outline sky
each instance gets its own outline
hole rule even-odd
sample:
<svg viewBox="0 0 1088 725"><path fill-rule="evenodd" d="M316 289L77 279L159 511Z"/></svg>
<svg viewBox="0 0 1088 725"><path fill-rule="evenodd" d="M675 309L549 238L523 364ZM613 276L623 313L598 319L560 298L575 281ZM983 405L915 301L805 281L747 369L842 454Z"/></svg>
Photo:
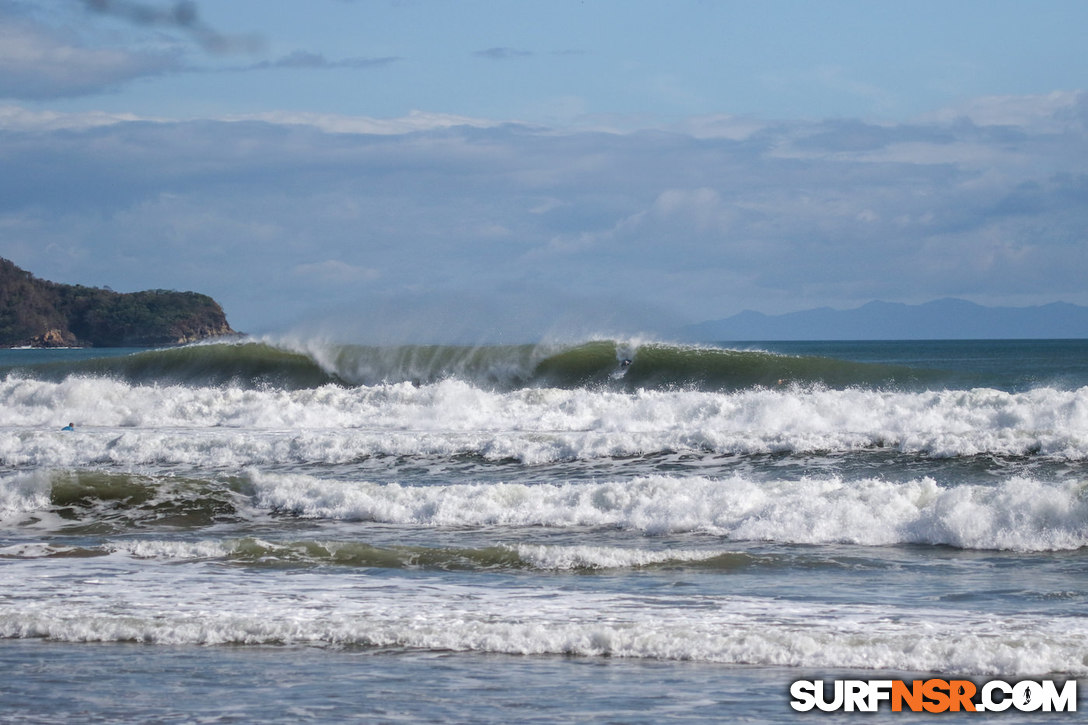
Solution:
<svg viewBox="0 0 1088 725"><path fill-rule="evenodd" d="M0 0L0 254L43 279L130 291L156 288L200 291L218 299L234 328L257 334L322 334L359 342L480 340L529 341L551 336L656 333L749 310L777 314L824 306L847 310L873 300L918 303L949 296L1002 307L1088 301L1088 74L1083 48L1088 2L811 0L630 0Z"/></svg>

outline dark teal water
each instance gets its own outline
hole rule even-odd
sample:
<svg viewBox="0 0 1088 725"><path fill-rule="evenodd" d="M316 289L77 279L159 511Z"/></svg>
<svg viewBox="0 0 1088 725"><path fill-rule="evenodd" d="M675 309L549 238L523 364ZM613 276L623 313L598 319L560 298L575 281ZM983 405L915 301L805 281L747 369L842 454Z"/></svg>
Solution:
<svg viewBox="0 0 1088 725"><path fill-rule="evenodd" d="M1051 386L1067 389L1088 385L1088 340L935 340L931 341L854 341L751 343L753 347L794 355L809 355L876 364L901 365L912 368L950 373L943 385L959 387L985 386L1018 391L1034 387Z"/></svg>

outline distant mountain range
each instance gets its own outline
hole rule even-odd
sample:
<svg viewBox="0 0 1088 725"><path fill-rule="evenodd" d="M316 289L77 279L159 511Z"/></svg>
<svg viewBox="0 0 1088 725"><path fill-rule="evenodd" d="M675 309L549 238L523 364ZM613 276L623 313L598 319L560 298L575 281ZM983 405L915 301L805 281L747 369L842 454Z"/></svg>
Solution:
<svg viewBox="0 0 1088 725"><path fill-rule="evenodd" d="M681 332L686 339L700 341L844 340L963 339L1061 339L1088 338L1088 307L1061 302L1031 307L989 307L958 299L942 299L919 305L875 301L851 310L835 310L828 307L779 315L767 315L752 311L745 311L731 317L687 326Z"/></svg>

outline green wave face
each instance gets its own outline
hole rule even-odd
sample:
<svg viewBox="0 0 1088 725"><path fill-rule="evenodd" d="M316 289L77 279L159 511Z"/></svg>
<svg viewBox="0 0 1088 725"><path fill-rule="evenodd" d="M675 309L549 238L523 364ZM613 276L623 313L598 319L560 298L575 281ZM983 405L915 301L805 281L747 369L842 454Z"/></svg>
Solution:
<svg viewBox="0 0 1088 725"><path fill-rule="evenodd" d="M134 384L169 384L199 386L273 387L287 389L302 389L340 382L336 376L327 372L310 356L261 343L252 342L208 344L143 351L124 356L95 358L87 360L48 363L20 369L20 373L47 380L60 380L73 375L81 375L113 378Z"/></svg>
<svg viewBox="0 0 1088 725"><path fill-rule="evenodd" d="M908 384L920 381L920 372L903 367L857 363L817 357L796 357L765 352L679 346L660 344L643 345L626 357L615 343L591 343L546 359L537 366L535 377L538 381L563 387L574 387L591 384L605 384L627 389L653 389L690 388L700 390L734 390L752 387L773 387L794 384L808 385L819 384L835 387L870 385ZM624 360L630 360L630 365L623 366Z"/></svg>
<svg viewBox="0 0 1088 725"><path fill-rule="evenodd" d="M941 374L898 366L851 362L815 356L792 356L767 352L684 346L659 343L636 345L609 340L599 340L564 347L531 345L482 347L412 346L389 348L344 347L337 350L333 367L335 378L357 384L409 382L423 384L453 378L496 389L510 389L522 387L597 388L621 390L685 388L708 391L727 391L755 387L774 387L788 385L822 385L839 388L854 386L916 386L937 379Z"/></svg>
<svg viewBox="0 0 1088 725"><path fill-rule="evenodd" d="M173 529L197 529L220 523L240 520L238 509L238 494L228 486L215 485L207 481L183 478L142 476L137 474L99 471L53 472L49 499L52 513L64 521L65 533L102 534L149 527Z"/></svg>
<svg viewBox="0 0 1088 725"><path fill-rule="evenodd" d="M932 380L939 374L904 367L851 362L821 357L792 356L760 351L696 347L657 343L637 345L608 340L598 340L575 345L449 346L394 346L320 345L299 351L261 342L224 343L145 351L130 355L42 365L21 369L20 374L49 379L78 375L111 377L135 384L169 384L255 388L306 389L332 384L349 386L406 383L424 385L452 378L499 391L524 387L595 388L622 390L680 388L711 391L790 385L863 386L913 386Z"/></svg>
<svg viewBox="0 0 1088 725"><path fill-rule="evenodd" d="M587 387L604 385L620 380L620 376L630 372L630 367L620 367L623 361L630 358L619 356L616 343L609 341L595 341L547 356L536 364L530 377L534 384L565 388Z"/></svg>
<svg viewBox="0 0 1088 725"><path fill-rule="evenodd" d="M418 546L377 546L359 541L327 541L307 540L283 542L271 542L249 538L236 541L226 555L226 560L232 563L275 568L326 566L395 569L430 569L454 571L460 570L525 569L530 567L513 549L500 546L475 549L465 548L433 548Z"/></svg>
<svg viewBox="0 0 1088 725"><path fill-rule="evenodd" d="M456 379L491 388L506 389L519 387L530 382L532 368L543 353L540 347L533 345L480 346L412 345L381 347L353 345L342 345L326 350L319 348L311 353L316 358L328 361L323 364L338 379L353 385L370 385L407 382L415 384L427 384L447 379Z"/></svg>
<svg viewBox="0 0 1088 725"><path fill-rule="evenodd" d="M421 546L377 546L361 541L327 541L309 540L273 542L247 538L233 541L224 553L224 560L236 564L277 568L327 566L458 571L484 571L535 570L589 573L622 569L654 569L680 566L728 572L759 566L775 566L771 557L738 552L698 551L682 551L673 555L627 550L588 547L584 550L566 551L561 547L500 545L477 548L436 548Z"/></svg>

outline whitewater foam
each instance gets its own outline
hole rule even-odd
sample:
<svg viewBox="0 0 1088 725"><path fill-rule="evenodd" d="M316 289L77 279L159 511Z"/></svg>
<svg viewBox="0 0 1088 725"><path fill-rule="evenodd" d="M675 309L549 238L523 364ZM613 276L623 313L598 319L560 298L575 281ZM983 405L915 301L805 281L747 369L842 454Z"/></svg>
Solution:
<svg viewBox="0 0 1088 725"><path fill-rule="evenodd" d="M627 481L528 485L519 483L469 484L418 487L320 479L302 474L272 474L252 470L247 474L258 506L303 517L369 521L422 526L581 527L616 527L651 534L703 532L735 539L807 544L844 543L867 545L928 544L963 548L1027 551L1070 550L1088 546L1088 485L1083 482L1049 483L1020 477L989 485L961 485L945 489L929 478L903 483L871 479L849 481L838 478L758 481L737 477L728 478L649 476Z"/></svg>
<svg viewBox="0 0 1088 725"><path fill-rule="evenodd" d="M647 476L611 481L539 483L471 483L419 486L322 478L300 473L273 473L250 467L243 475L245 495L226 490L224 483L204 482L205 491L181 491L168 479L149 483L149 504L133 503L128 516L134 521L163 516L166 510L204 522L224 516L254 519L270 512L310 518L440 527L611 527L651 534L703 532L735 539L798 543L848 543L865 545L937 544L969 549L999 549L1021 551L1070 550L1088 546L1088 483L1078 480L1053 482L1017 476L987 484L940 485L928 477L901 483L868 478L854 480L833 476L764 481L740 476ZM32 522L41 527L57 525L51 495L70 478L39 471L0 477L0 517L10 525ZM97 496L130 497L139 492L107 493L89 487L76 494L89 507ZM111 518L120 513L110 504Z"/></svg>
<svg viewBox="0 0 1088 725"><path fill-rule="evenodd" d="M23 473L8 474L0 476L0 516L46 510L50 504L50 495L52 487L52 477L50 472L45 470L36 470Z"/></svg>
<svg viewBox="0 0 1088 725"><path fill-rule="evenodd" d="M493 460L514 459L528 464L676 451L745 454L849 451L880 448L945 457L991 454L1007 456L1042 455L1078 460L1088 459L1088 388L1066 391L1044 388L1014 394L988 389L915 393L858 389L836 390L817 388L752 389L731 393L644 390L631 393L585 389L530 388L507 392L488 391L454 379L417 387L408 383L352 388L328 385L303 391L141 386L97 378L69 378L59 383L9 378L0 383L0 459L9 465L72 466L101 461L122 465L158 461L243 466L306 460L316 463L350 461L374 455L477 455ZM58 431L69 420L77 422L75 434Z"/></svg>
<svg viewBox="0 0 1088 725"><path fill-rule="evenodd" d="M728 555L726 550L653 550L600 546L553 546L520 544L512 548L521 560L528 562L532 567L545 570L614 569L637 568L656 564L700 562Z"/></svg>
<svg viewBox="0 0 1088 725"><path fill-rule="evenodd" d="M295 541L278 542L252 538L230 540L209 539L193 540L167 540L145 539L122 541L87 547L61 546L40 542L18 544L0 548L0 558L29 559L62 556L105 556L116 555L138 560L188 562L209 560L297 564L303 563L406 567L419 566L429 561L439 569L456 562L463 566L475 561L475 568L485 569L504 566L549 571L631 569L663 564L682 564L734 557L739 561L746 558L723 549L652 549L613 546L504 544L492 549L429 549L421 547L403 547L381 548L359 542L332 540ZM495 551L504 551L512 556L496 556Z"/></svg>
<svg viewBox="0 0 1088 725"><path fill-rule="evenodd" d="M624 594L496 585L485 588L446 583L420 587L413 582L351 578L337 586L316 574L295 574L293 589L282 596L263 587L255 575L208 579L187 569L173 574L171 591L163 592L161 580L136 572L118 580L108 568L98 568L98 574L87 573L82 596L63 602L51 600L42 592L23 592L0 613L0 637L41 637L74 642L129 641L173 645L217 645L230 644L400 648L521 654L561 654L822 668L845 668L1003 675L1058 673L1081 675L1088 673L1079 644L1088 633L1082 617L999 617L964 609L892 608L855 604L835 606L740 596L691 596L682 605L672 596L643 592L634 599ZM6 570L11 575L28 562L12 562ZM34 606L19 606L30 593L35 593ZM48 588L52 582L31 582L30 589Z"/></svg>

